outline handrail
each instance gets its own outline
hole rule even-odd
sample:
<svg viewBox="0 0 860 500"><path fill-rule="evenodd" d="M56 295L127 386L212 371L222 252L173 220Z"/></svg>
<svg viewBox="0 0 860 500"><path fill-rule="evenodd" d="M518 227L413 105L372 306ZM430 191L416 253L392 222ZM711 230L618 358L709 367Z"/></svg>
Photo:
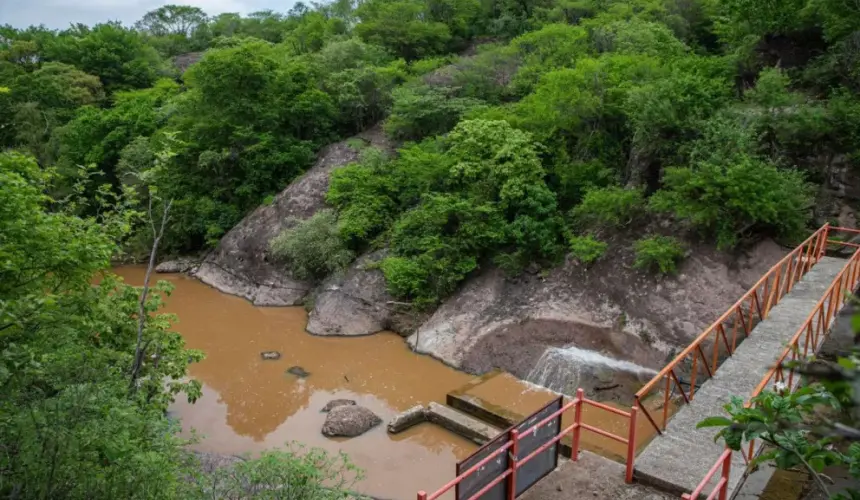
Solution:
<svg viewBox="0 0 860 500"><path fill-rule="evenodd" d="M830 225L825 224L771 268L742 297L707 328L655 376L636 393L634 406L639 408L660 435L666 428L671 396L676 388L687 403L694 399L700 359L708 378L712 377L719 365L721 350L730 357L737 347L739 334L749 336L756 324L767 318L770 311L814 265L825 251ZM665 379L662 424L658 424L641 402L659 384ZM691 363L689 384L689 392L684 389L676 371L689 359ZM708 341L711 346L710 357L705 354ZM727 333L731 331L731 343Z"/></svg>
<svg viewBox="0 0 860 500"><path fill-rule="evenodd" d="M749 407L752 399L761 394L771 382L786 384L777 390L792 390L795 385L796 362L799 358L801 349L801 341L803 337L803 357L816 353L829 335L829 329L840 307L860 284L860 248L858 248L831 282L821 298L793 336L780 356L751 394L745 406ZM711 480L716 470L723 464L723 477L708 498L710 500L719 492L720 500L725 500L727 493L728 478L732 450L726 449L692 494L683 494L682 499L696 499ZM742 455L747 464L752 460L755 452L755 440L750 440L747 452ZM831 226L830 231L850 232L860 234L859 230ZM855 247L856 245L836 240L826 240L827 243ZM786 380L785 369L789 372ZM786 366L787 360L790 364Z"/></svg>
<svg viewBox="0 0 860 500"><path fill-rule="evenodd" d="M717 461L690 495L686 493L682 495L682 499L687 500L698 500L699 496L703 492L719 468L721 468L721 478L708 496L706 500L712 500L719 494L719 500L727 500L727 487L730 473L732 450L727 448L720 456Z"/></svg>
<svg viewBox="0 0 860 500"><path fill-rule="evenodd" d="M480 468L506 450L510 450L509 455L508 468L468 499L476 500L504 479L508 479L508 500L513 500L516 495L516 472L525 464L561 440L568 435L572 435L571 448L571 461L577 461L579 457L580 437L582 428L628 445L626 471L626 481L631 484L633 476L633 462L635 458L637 409L633 408L630 413L585 398L583 389L577 389L576 397L548 416L523 431L519 431L515 428L509 430L510 440L504 445L436 491L430 494L420 490L417 495L417 500L435 500L474 473ZM555 436L521 459L517 458L520 436L533 432L558 418L572 407L574 411L574 423L563 429ZM586 424L582 423L582 405L590 405L629 418L628 436L624 438Z"/></svg>

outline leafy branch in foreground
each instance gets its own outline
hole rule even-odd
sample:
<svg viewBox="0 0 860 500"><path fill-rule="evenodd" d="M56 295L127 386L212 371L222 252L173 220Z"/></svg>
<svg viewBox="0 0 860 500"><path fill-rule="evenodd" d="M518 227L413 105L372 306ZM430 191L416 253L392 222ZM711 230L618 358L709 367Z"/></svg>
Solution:
<svg viewBox="0 0 860 500"><path fill-rule="evenodd" d="M839 358L836 363L818 360L793 365L797 372L808 377L808 384L794 391L783 394L766 390L746 403L736 396L724 408L729 416L712 416L698 423L698 428L713 427L720 428L713 439L722 439L731 450L739 451L753 439L760 440L769 446L752 461L750 467L770 462L780 469L799 469L807 471L819 490L832 499L858 498L860 491L852 489L832 494L828 485L831 481L824 473L825 468L834 467L845 468L854 479L860 478L860 433L858 415L860 396L855 389L860 378L860 348Z"/></svg>

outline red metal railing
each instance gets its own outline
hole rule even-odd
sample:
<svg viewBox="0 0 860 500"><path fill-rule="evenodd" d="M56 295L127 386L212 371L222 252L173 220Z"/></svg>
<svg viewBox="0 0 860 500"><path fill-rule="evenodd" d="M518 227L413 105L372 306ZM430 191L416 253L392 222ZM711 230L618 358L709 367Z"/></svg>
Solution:
<svg viewBox="0 0 860 500"><path fill-rule="evenodd" d="M825 225L814 233L771 268L761 279L721 316L707 328L652 379L636 393L634 407L640 408L648 420L660 434L665 430L669 417L670 400L675 387L686 404L692 401L695 395L697 380L700 375L700 367L704 367L705 375L710 379L719 367L721 354L731 356L736 349L740 334L744 338L750 334L757 323L767 318L770 311L812 267L825 250L829 225ZM662 420L659 424L641 402L652 392L663 388ZM683 388L679 375L685 367L689 367L689 389ZM709 347L711 352L706 354Z"/></svg>
<svg viewBox="0 0 860 500"><path fill-rule="evenodd" d="M510 430L510 438L508 442L430 495L423 491L418 492L417 500L435 500L450 490L504 452L509 452L508 468L467 500L476 500L503 480L508 480L508 500L513 500L516 496L516 478L517 470L566 436L571 434L571 461L578 461L580 445L580 434L583 429L622 443L627 445L626 470L626 482L632 482L636 443L636 422L638 409L634 407L629 413L585 398L583 390L578 388L576 397L567 403L563 407L522 432L518 432L515 428ZM525 435L553 422L571 408L574 408L574 423L561 431L557 435L523 458L517 458L520 435ZM628 418L630 422L628 437L621 437L582 422L582 405L589 405Z"/></svg>
<svg viewBox="0 0 860 500"><path fill-rule="evenodd" d="M772 383L778 391L792 390L799 381L795 379L797 361L817 352L828 336L830 327L838 311L852 293L860 284L860 245L843 241L827 239L825 243L857 248L831 283L808 317L798 329L777 361L750 395L750 399L756 397ZM692 494L683 494L682 499L696 499L712 479L717 470L722 466L722 477L708 498L713 499L718 493L720 500L726 500L728 489L728 480L731 462L732 450L726 449L709 472L699 484ZM751 440L748 449L742 456L747 463L753 459L755 451L755 440ZM860 234L859 230L836 227L830 227L827 232L843 232ZM751 402L747 400L746 407L750 406ZM781 388L776 384L784 384Z"/></svg>
<svg viewBox="0 0 860 500"><path fill-rule="evenodd" d="M719 500L727 500L727 495L728 491L727 487L730 473L731 465L732 450L726 449L720 456L718 460L691 494L682 494L683 500L698 500L700 495L705 489L716 473L721 469L721 474L720 479L711 492L707 497L707 500L712 500L719 495Z"/></svg>

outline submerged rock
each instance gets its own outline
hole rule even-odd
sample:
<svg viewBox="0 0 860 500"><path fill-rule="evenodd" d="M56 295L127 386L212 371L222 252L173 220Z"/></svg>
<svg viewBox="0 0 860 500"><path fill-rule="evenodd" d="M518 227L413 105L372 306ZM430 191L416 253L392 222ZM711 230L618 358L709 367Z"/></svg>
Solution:
<svg viewBox="0 0 860 500"><path fill-rule="evenodd" d="M311 374L299 366L292 366L286 370L286 373L293 375L299 378L305 378Z"/></svg>
<svg viewBox="0 0 860 500"><path fill-rule="evenodd" d="M345 140L328 146L321 151L315 165L275 197L272 203L261 206L249 214L223 237L214 251L209 254L194 274L198 279L224 292L243 297L260 306L283 306L298 305L313 288L311 284L294 277L287 265L269 261L269 242L283 230L291 226L295 221L309 218L324 206L331 172L358 159L359 153ZM380 127L375 127L356 136L377 147L386 149L390 147Z"/></svg>
<svg viewBox="0 0 860 500"><path fill-rule="evenodd" d="M349 406L356 405L356 401L348 399L336 399L327 403L321 410L321 412L325 413L330 411L335 408L341 406Z"/></svg>
<svg viewBox="0 0 860 500"><path fill-rule="evenodd" d="M265 351L260 354L262 359L265 360L277 360L281 358L281 353L277 351Z"/></svg>
<svg viewBox="0 0 860 500"><path fill-rule="evenodd" d="M322 428L322 434L329 437L353 437L358 436L378 425L382 422L381 418L365 407L355 405L336 406L328 413L324 424Z"/></svg>

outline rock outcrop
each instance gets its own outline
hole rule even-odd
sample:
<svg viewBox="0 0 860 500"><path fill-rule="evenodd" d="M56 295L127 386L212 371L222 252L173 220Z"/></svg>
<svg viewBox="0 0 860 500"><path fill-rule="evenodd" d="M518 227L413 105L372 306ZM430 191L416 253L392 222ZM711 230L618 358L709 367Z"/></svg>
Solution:
<svg viewBox="0 0 860 500"><path fill-rule="evenodd" d="M543 276L527 273L516 279L506 278L500 270L489 270L468 281L457 293L442 304L408 341L413 348L469 372L482 373L494 368L500 368L526 379L547 348L572 346L623 362L635 363L645 368L661 368L676 347L685 345L736 300L785 254L786 250L767 240L740 257L721 254L708 247L697 248L682 265L677 276L662 278L633 269L630 245L615 244L604 260L587 269L571 261ZM602 386L613 386L613 380L607 379L594 381Z"/></svg>
<svg viewBox="0 0 860 500"><path fill-rule="evenodd" d="M331 172L358 159L359 150L353 146L357 138L368 145L385 149L390 147L378 126L349 140L331 144L322 150L315 165L276 196L272 203L259 207L247 216L222 238L215 250L209 254L194 275L202 281L224 292L243 297L257 305L266 306L286 306L300 304L312 288L311 284L295 278L284 265L269 261L269 241L290 225L292 220L306 219L325 206L325 196L328 189Z"/></svg>
<svg viewBox="0 0 860 500"><path fill-rule="evenodd" d="M200 262L200 259L192 257L181 257L176 259L164 261L156 266L155 271L158 273L183 273L192 272L196 269Z"/></svg>
<svg viewBox="0 0 860 500"><path fill-rule="evenodd" d="M344 405L335 407L328 412L325 422L322 428L322 434L329 437L353 437L361 435L382 422L381 418L365 407L356 405Z"/></svg>
<svg viewBox="0 0 860 500"><path fill-rule="evenodd" d="M356 336L373 334L383 330L392 330L402 333L411 333L428 316L412 311L411 307L397 302L388 294L383 273L373 265L384 257L384 251L378 251L357 259L345 273L333 277L323 283L315 293L312 310L309 316L307 331L315 335L332 336Z"/></svg>

